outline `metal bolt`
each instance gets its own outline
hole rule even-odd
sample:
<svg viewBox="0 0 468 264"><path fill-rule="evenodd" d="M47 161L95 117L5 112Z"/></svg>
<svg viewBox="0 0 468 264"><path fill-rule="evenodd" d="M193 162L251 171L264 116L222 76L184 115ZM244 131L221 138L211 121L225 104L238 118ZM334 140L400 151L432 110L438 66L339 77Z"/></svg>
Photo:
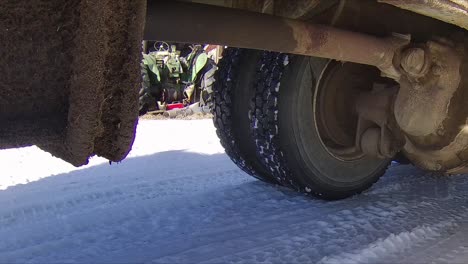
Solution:
<svg viewBox="0 0 468 264"><path fill-rule="evenodd" d="M443 71L442 67L438 65L434 65L432 68L432 73L437 76L438 76L442 75L442 71Z"/></svg>
<svg viewBox="0 0 468 264"><path fill-rule="evenodd" d="M405 50L402 55L401 65L402 67L406 72L407 73L411 75L417 76L421 75L424 68L425 62L425 50L421 48L410 48L406 50Z"/></svg>

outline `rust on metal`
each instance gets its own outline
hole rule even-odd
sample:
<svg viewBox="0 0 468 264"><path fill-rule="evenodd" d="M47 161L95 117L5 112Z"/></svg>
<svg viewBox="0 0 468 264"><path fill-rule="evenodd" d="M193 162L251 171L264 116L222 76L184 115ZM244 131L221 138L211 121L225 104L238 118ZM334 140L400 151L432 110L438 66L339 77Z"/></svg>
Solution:
<svg viewBox="0 0 468 264"><path fill-rule="evenodd" d="M294 20L284 20L293 31L294 39L296 42L296 46L290 53L302 55L329 58L341 61L347 61L356 63L376 66L389 77L398 79L399 74L393 65L393 60L395 53L410 41L407 39L398 37L380 38L369 35L338 29L331 27L316 25Z"/></svg>
<svg viewBox="0 0 468 264"><path fill-rule="evenodd" d="M400 81L400 90L396 99L394 112L395 118L406 138L404 149L407 157L415 164L424 169L452 173L457 173L466 171L468 160L468 110L465 105L468 98L467 86L468 82L468 60L466 56L466 46L450 44L446 41L438 42L430 41L425 46L425 52L430 56L425 56L424 69L430 69L422 76L409 72L403 75Z"/></svg>
<svg viewBox="0 0 468 264"><path fill-rule="evenodd" d="M462 76L460 72L462 55L451 47L435 42L428 42L425 49L430 54L431 62L423 62L431 70L424 76L415 76L411 73L406 74L400 81L400 90L395 103L395 117L400 127L408 134L412 136L421 137L428 136L436 133L441 126L448 114L447 110L455 93L459 88ZM408 56L412 54L404 52Z"/></svg>
<svg viewBox="0 0 468 264"><path fill-rule="evenodd" d="M435 18L445 22L453 24L461 27L468 30L468 1L464 0L379 0L379 2L390 4L398 7L404 9L427 16Z"/></svg>
<svg viewBox="0 0 468 264"><path fill-rule="evenodd" d="M429 59L427 53L424 49L417 47L413 48L410 48L403 51L401 56L402 56L401 66L406 73L412 76L417 77L421 77L425 75L429 69L430 64L428 63Z"/></svg>
<svg viewBox="0 0 468 264"><path fill-rule="evenodd" d="M356 145L360 147L368 155L380 158L391 158L399 151L403 145L399 130L392 117L392 108L395 96L399 90L395 87L386 85L380 86L374 83L375 87L372 91L365 92L360 94L356 103L356 110L359 117L357 130Z"/></svg>
<svg viewBox="0 0 468 264"><path fill-rule="evenodd" d="M434 171L441 171L450 173L452 174L464 172L468 167L468 157L467 153L468 143L468 134L461 130L460 133L455 137L451 143L440 149L425 149L418 146L410 140L407 140L404 149L406 156L417 166L424 169Z"/></svg>
<svg viewBox="0 0 468 264"><path fill-rule="evenodd" d="M376 66L390 75L397 74L392 62L395 52L402 46L407 44L408 40L396 37L386 39L311 23L240 10L198 4L169 1L149 1L148 5L147 22L145 33L145 39L195 43L206 43L231 46L235 47L257 49L334 59L341 61L346 61ZM174 16L178 17L178 27L165 27L165 23L172 20Z"/></svg>

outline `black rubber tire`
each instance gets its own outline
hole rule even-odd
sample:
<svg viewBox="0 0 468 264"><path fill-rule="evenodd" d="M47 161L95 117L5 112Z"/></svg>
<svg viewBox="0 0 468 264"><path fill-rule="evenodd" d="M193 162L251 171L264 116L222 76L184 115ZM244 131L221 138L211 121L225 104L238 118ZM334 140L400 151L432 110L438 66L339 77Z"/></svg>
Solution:
<svg viewBox="0 0 468 264"><path fill-rule="evenodd" d="M208 59L207 63L202 71L199 82L200 84L200 94L199 98L200 106L203 107L208 107L211 109L213 106L213 93L215 80L215 76L214 76L217 70L217 68L216 64L212 59Z"/></svg>
<svg viewBox="0 0 468 264"><path fill-rule="evenodd" d="M248 174L263 181L274 183L274 179L259 160L250 127L250 105L255 92L254 84L257 64L259 60L261 52L241 49L229 48L223 52L223 58L219 63L218 70L215 74L215 78L213 98L213 107L214 123L221 143L230 159L241 169Z"/></svg>
<svg viewBox="0 0 468 264"><path fill-rule="evenodd" d="M262 64L268 67L261 72L261 79L266 80L257 86L255 106L255 114L252 119L252 127L257 145L257 149L265 166L269 167L277 180L282 184L301 192L308 193L323 199L332 200L345 198L366 190L384 174L391 160L380 160L368 157L350 161L342 161L332 156L321 142L320 136L316 127L313 100L316 83L328 61L323 59L298 56L291 56L266 51L262 57Z"/></svg>
<svg viewBox="0 0 468 264"><path fill-rule="evenodd" d="M406 156L403 152L400 152L398 153L394 156L393 161L403 165L408 165L413 163L406 157Z"/></svg>
<svg viewBox="0 0 468 264"><path fill-rule="evenodd" d="M143 116L144 115L148 112L151 107L157 107L156 100L156 99L151 93L151 87L150 78L148 74L148 67L143 63L141 63L141 84L139 92L139 116Z"/></svg>

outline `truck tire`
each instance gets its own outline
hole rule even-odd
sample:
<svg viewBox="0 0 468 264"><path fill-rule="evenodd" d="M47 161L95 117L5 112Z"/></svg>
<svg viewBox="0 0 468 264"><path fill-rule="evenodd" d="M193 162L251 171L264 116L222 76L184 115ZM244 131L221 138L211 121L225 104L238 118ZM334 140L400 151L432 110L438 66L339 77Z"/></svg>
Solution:
<svg viewBox="0 0 468 264"><path fill-rule="evenodd" d="M150 91L151 87L150 76L149 78L147 66L145 64L141 63L140 68L141 66L141 85L139 91L139 116L143 116L144 115L153 108L157 108L156 98L152 95Z"/></svg>
<svg viewBox="0 0 468 264"><path fill-rule="evenodd" d="M201 108L202 107L207 107L211 109L213 106L213 88L215 81L215 80L214 76L217 70L217 68L216 64L212 59L208 59L207 63L202 71L198 81L197 79L198 84L199 82L200 90L199 100Z"/></svg>
<svg viewBox="0 0 468 264"><path fill-rule="evenodd" d="M252 127L258 153L262 156L261 160L266 167L270 168L275 178L282 184L301 192L307 193L323 199L331 200L345 198L366 190L384 174L391 160L382 160L366 156L355 148L353 153L354 137L350 143L342 143L330 142L334 137L327 135L326 130L337 126L324 127L324 123L353 120L352 109L346 109L340 102L352 101L353 95L346 90L336 89L337 93L334 97L326 96L338 85L353 90L354 80L341 71L348 71L339 63L317 58L293 56L271 52L265 52L262 57L262 64L269 68L259 73L265 82L257 86L255 105L255 113L252 118ZM331 131L336 134L343 133L344 137L357 130L348 129L343 131ZM363 66L345 66L351 69L358 67L359 71L373 71ZM338 70L326 72L331 63ZM330 106L335 104L336 111L321 111L325 109L330 110ZM363 80L358 86L372 85ZM337 94L342 90L346 94ZM333 101L322 101L326 98ZM330 112L337 113L333 117Z"/></svg>
<svg viewBox="0 0 468 264"><path fill-rule="evenodd" d="M256 69L261 53L257 51L246 50L242 49L228 48L223 52L223 58L219 63L218 70L214 76L216 82L214 82L213 105L214 124L221 143L230 159L241 169L248 174L263 181L274 183L275 180L262 164L256 154L256 149L250 127L250 116L249 114L251 102L255 92L254 84L256 73Z"/></svg>
<svg viewBox="0 0 468 264"><path fill-rule="evenodd" d="M152 111L159 110L158 99L156 99L161 97L161 92L158 92L158 94L156 97L152 91L151 93L151 86L150 88L143 86L141 86L139 92L139 116L142 116Z"/></svg>

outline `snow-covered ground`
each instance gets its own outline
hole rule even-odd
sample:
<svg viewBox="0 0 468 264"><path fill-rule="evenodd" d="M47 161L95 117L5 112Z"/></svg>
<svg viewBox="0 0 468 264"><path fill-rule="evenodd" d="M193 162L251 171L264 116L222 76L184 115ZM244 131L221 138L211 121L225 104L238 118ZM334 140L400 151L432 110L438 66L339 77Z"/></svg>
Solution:
<svg viewBox="0 0 468 264"><path fill-rule="evenodd" d="M0 151L0 263L25 262L36 263L115 262L184 263L315 263L468 263L468 177L456 176L449 178L423 172L410 166L394 165L376 185L364 194L342 201L324 202L278 187L268 185L247 176L232 164L221 148L210 120L193 121L141 121L138 130L137 139L129 158L121 163L111 165L103 159L95 158L85 167L77 169L33 147Z"/></svg>

